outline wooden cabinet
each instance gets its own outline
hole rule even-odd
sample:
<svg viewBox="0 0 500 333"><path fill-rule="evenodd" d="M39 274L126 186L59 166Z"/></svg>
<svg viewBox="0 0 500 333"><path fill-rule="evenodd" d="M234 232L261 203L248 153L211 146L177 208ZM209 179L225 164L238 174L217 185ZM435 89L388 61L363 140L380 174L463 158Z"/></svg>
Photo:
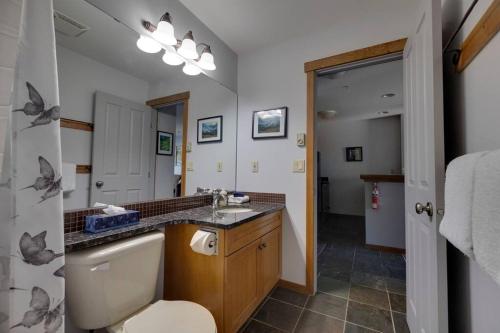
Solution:
<svg viewBox="0 0 500 333"><path fill-rule="evenodd" d="M240 226L229 230L217 229L218 239L218 255L212 256L206 256L193 252L189 246L191 238L200 227L192 225L176 225L166 227L165 256L165 272L164 293L165 299L172 300L179 299L192 301L201 304L211 311L216 321L219 333L236 333L281 278L281 231L282 215L280 211L256 219Z"/></svg>

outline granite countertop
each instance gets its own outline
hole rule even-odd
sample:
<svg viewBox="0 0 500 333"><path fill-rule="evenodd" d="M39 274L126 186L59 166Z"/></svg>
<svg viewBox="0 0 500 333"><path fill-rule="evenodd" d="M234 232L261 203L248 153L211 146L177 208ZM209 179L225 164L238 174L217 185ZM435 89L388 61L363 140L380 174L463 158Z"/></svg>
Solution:
<svg viewBox="0 0 500 333"><path fill-rule="evenodd" d="M229 213L214 215L211 206L207 206L160 215L141 219L140 223L118 229L111 230L96 234L80 232L65 233L65 251L66 253L102 244L156 230L167 225L182 224L192 224L212 227L224 229L230 229L251 221L262 216L285 208L285 204L275 203L270 203L250 202L250 203L234 206L237 207L243 207L252 209L252 211L243 213Z"/></svg>

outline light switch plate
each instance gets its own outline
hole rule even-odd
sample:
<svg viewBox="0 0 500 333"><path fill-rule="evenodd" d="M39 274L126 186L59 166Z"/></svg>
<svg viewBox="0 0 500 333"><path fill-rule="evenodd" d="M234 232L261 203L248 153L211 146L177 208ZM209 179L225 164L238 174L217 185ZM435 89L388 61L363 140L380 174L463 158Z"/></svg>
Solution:
<svg viewBox="0 0 500 333"><path fill-rule="evenodd" d="M254 173L258 173L259 169L259 165L258 161L253 161L251 162L252 172Z"/></svg>
<svg viewBox="0 0 500 333"><path fill-rule="evenodd" d="M305 146L306 142L305 144L306 137L305 133L298 133L297 136L297 146L301 147L304 146Z"/></svg>
<svg viewBox="0 0 500 333"><path fill-rule="evenodd" d="M304 173L305 171L305 160L294 160L293 163L293 172L298 173Z"/></svg>
<svg viewBox="0 0 500 333"><path fill-rule="evenodd" d="M193 168L193 163L192 161L188 161L186 165L186 166L187 171L191 171L195 170Z"/></svg>
<svg viewBox="0 0 500 333"><path fill-rule="evenodd" d="M186 152L191 152L192 150L192 144L193 143L189 142L186 144Z"/></svg>
<svg viewBox="0 0 500 333"><path fill-rule="evenodd" d="M222 161L218 161L217 164L217 172L222 172L223 170L223 165Z"/></svg>

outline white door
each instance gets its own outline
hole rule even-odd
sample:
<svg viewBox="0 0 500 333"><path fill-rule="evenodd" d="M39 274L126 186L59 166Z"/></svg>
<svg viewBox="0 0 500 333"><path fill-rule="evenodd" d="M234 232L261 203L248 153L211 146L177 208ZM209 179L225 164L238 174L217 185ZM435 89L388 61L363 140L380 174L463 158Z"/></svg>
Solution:
<svg viewBox="0 0 500 333"><path fill-rule="evenodd" d="M149 107L101 92L96 92L94 114L93 152L92 159L91 203L100 202L110 204L120 204L150 199L149 179L150 173L151 135L151 111Z"/></svg>
<svg viewBox="0 0 500 333"><path fill-rule="evenodd" d="M442 218L435 212L443 207L444 171L443 97L442 86L441 0L421 0L416 27L408 40L404 53L405 99L405 197L407 272L407 318L411 333L448 333L446 243L439 233L437 228Z"/></svg>

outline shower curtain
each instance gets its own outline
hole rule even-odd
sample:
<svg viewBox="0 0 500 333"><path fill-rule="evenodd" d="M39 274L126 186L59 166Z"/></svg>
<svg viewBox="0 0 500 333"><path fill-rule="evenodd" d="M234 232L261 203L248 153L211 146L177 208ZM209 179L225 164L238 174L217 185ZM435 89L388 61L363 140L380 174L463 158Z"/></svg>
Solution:
<svg viewBox="0 0 500 333"><path fill-rule="evenodd" d="M60 131L59 126L60 115L52 0L23 0L16 67L12 98L11 127L11 142L10 177L5 176L5 171L10 168L3 168L3 188L10 188L10 221L8 221L10 242L10 255L7 260L2 256L2 271L9 273L8 282L2 281L2 289L8 283L9 305L8 313L0 312L0 328L6 327L12 332L64 332L64 253Z"/></svg>

